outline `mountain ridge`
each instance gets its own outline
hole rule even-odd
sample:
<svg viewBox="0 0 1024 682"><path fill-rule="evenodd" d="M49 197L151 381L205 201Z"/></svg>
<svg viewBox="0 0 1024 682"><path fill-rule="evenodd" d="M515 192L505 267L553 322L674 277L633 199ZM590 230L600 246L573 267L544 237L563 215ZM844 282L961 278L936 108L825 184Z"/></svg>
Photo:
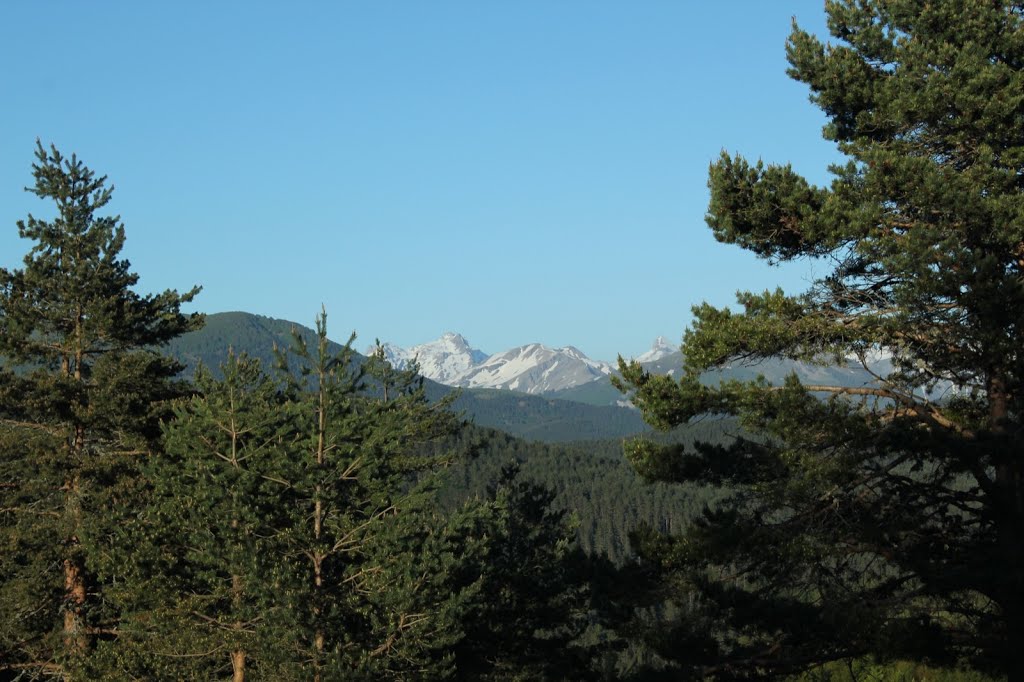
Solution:
<svg viewBox="0 0 1024 682"><path fill-rule="evenodd" d="M385 356L401 368L415 358L421 365L428 393L434 400L454 390L450 385L430 378L425 366L460 377L463 394L460 408L480 424L539 439L561 438L574 429L572 419L582 418L581 438L620 437L646 428L626 397L613 387L609 378L618 372L610 364L592 360L572 345L554 349L537 342L479 359L484 355L457 332L447 332L437 341L404 350L391 344L380 344ZM241 312L208 314L206 328L169 343L168 351L192 370L199 362L215 370L230 347L259 358L268 369L274 366L273 346L285 347L291 344L291 328L297 328L308 343L316 336L312 330L292 322ZM779 384L793 371L805 384L872 385L876 378L857 364L826 366L770 358L754 365L738 362L702 375L702 381L713 385L728 379L751 380L762 374L771 383ZM673 376L683 367L683 355L663 337L658 337L650 350L636 358L650 373ZM613 410L601 416L580 412L579 404ZM462 358L457 363L445 354L460 353ZM548 425L537 430L533 427L537 421ZM525 409L531 416L515 415ZM623 418L619 411L632 413Z"/></svg>
<svg viewBox="0 0 1024 682"><path fill-rule="evenodd" d="M597 405L503 390L475 388L456 389L424 378L424 387L428 399L435 401L457 390L453 408L478 426L491 427L524 439L551 442L620 438L650 430L637 411L609 405ZM169 341L161 350L185 365L184 377L190 377L201 364L216 374L230 351L259 359L269 373L275 365L274 347L289 347L293 328L309 343L314 343L315 331L297 323L239 311L207 314L205 327ZM334 354L342 350L342 344L331 342L328 350ZM366 359L357 353L356 362Z"/></svg>
<svg viewBox="0 0 1024 682"><path fill-rule="evenodd" d="M450 386L520 391L529 394L599 406L633 407L628 399L611 384L610 378L618 373L617 368L609 363L590 359L574 346L551 348L538 342L495 353L476 365L467 359L462 365L470 367L458 375L441 377L424 370L425 376ZM737 361L702 375L702 382L712 384L731 379L748 381L763 375L772 384L780 384L793 372L804 384L828 384L855 387L875 384L876 377L857 363L849 361L844 364L826 365L774 358L751 363ZM658 336L649 350L634 358L650 373L671 376L683 368L684 358L680 349L663 336ZM429 346L438 347L440 340L414 348Z"/></svg>
<svg viewBox="0 0 1024 682"><path fill-rule="evenodd" d="M418 363L420 374L427 378L449 386L459 385L452 382L473 367L485 361L489 355L471 347L465 337L455 332L445 332L439 339L406 349L390 343L382 343L379 347L388 361L397 369L404 369L414 361ZM370 346L364 354L369 355L377 350L378 346Z"/></svg>
<svg viewBox="0 0 1024 682"><path fill-rule="evenodd" d="M610 376L615 370L610 363L592 360L574 346L553 348L540 343L532 343L489 355L471 347L462 334L447 332L438 339L406 349L390 343L381 343L380 348L386 358L396 367L403 368L415 359L419 363L421 374L427 378L452 387L503 389L538 395L566 389Z"/></svg>

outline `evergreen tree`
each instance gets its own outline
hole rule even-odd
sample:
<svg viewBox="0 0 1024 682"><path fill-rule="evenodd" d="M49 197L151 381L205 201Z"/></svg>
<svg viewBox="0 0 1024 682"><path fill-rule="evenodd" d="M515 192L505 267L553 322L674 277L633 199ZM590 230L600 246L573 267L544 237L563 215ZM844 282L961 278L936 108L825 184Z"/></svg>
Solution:
<svg viewBox="0 0 1024 682"><path fill-rule="evenodd" d="M588 595L582 566L584 558L576 546L573 528L566 518L566 511L553 508L554 493L539 484L521 479L518 464L504 466L497 480L489 486L487 499L481 507L485 514L477 519L478 527L468 536L482 539L479 559L479 591L473 607L463 615L465 635L455 649L459 680L579 680L588 678L589 653L577 642L587 625Z"/></svg>
<svg viewBox="0 0 1024 682"><path fill-rule="evenodd" d="M802 295L742 293L740 313L700 304L683 343L687 371L681 379L648 376L638 365L622 363L624 382L649 422L665 429L705 412L735 414L759 438L714 448L659 447L639 440L626 452L640 471L652 479L700 481L732 488L732 497L678 537L647 533L637 541L648 566L689 614L660 646L663 655L711 674L776 674L825 660L865 654L952 663L960 658L1018 681L1024 678L1024 661L1016 647L1024 627L1024 358L1020 344L1024 304L1024 4L1009 0L834 0L826 3L832 46L795 27L787 45L792 77L807 84L829 120L824 132L850 160L833 168L831 187L813 186L787 166L762 165L724 154L711 168L708 222L718 240L738 245L772 262L808 259L830 270ZM857 362L876 377L864 386L803 385L794 377L775 387L763 381L702 386L699 373L723 364L771 357L826 363Z"/></svg>
<svg viewBox="0 0 1024 682"><path fill-rule="evenodd" d="M122 625L122 635L91 672L94 678L104 673L111 679L224 679L243 682L247 675L279 679L284 636L277 592L282 585L279 535L284 517L278 501L289 483L282 478L295 430L275 382L263 372L258 360L229 353L218 381L202 366L194 379L198 394L178 404L165 429L165 453L147 463L145 473L152 485L143 518L121 535L133 608Z"/></svg>
<svg viewBox="0 0 1024 682"><path fill-rule="evenodd" d="M290 515L284 532L285 552L291 561L287 608L294 616L295 675L302 679L437 679L447 675L452 663L444 651L454 636L456 604L461 595L445 588L444 566L450 565L451 541L428 513L433 490L428 473L445 460L416 453L418 445L452 431L457 423L444 404L429 405L415 372L397 373L382 366L357 365L350 339L339 354L329 353L325 313L317 319L317 346L311 350L298 333L288 354L279 355L286 377L291 378L287 393L298 429L295 440L297 452L288 475L289 488L283 499ZM366 369L375 372L376 388L367 390Z"/></svg>
<svg viewBox="0 0 1024 682"><path fill-rule="evenodd" d="M90 672L95 678L259 679L438 679L452 667L451 648L460 635L458 616L470 591L450 578L466 551L456 530L462 525L442 517L434 507L435 490L430 475L418 483L409 474L434 467L443 458L416 455L410 448L451 428L452 415L429 406L411 385L420 386L415 373L368 366L381 383L368 394L349 345L338 356L328 351L325 320L320 317L315 352L299 344L295 351L306 369L283 384L264 375L257 360L229 355L218 380L202 367L195 378L200 394L179 405L166 429L165 454L145 469L152 482L152 499L141 521L125 535L135 607L116 646L109 646Z"/></svg>
<svg viewBox="0 0 1024 682"><path fill-rule="evenodd" d="M379 521L365 537L362 547L362 575L351 585L363 598L359 609L366 624L361 653L353 658L346 676L354 679L425 680L449 679L455 672L457 645L463 638L463 617L470 610L481 589L479 574L470 568L479 565L482 540L472 533L479 527L474 521L480 511L475 509L459 510L452 514L442 514L435 505L436 489L431 479L405 494L394 514Z"/></svg>
<svg viewBox="0 0 1024 682"><path fill-rule="evenodd" d="M67 160L53 146L48 152L38 142L30 192L56 203L57 215L51 222L30 216L17 224L20 236L35 242L19 270L0 269L0 422L0 668L23 676L70 675L92 649L97 637L114 635L118 613L104 589L118 568L107 561L112 532L128 515L140 489L139 462L155 451L166 400L183 393L185 387L173 380L181 366L150 349L201 325L201 315L183 316L179 309L199 291L142 296L132 291L139 278L119 256L125 237L119 218L96 215L110 201L112 189L74 156Z"/></svg>

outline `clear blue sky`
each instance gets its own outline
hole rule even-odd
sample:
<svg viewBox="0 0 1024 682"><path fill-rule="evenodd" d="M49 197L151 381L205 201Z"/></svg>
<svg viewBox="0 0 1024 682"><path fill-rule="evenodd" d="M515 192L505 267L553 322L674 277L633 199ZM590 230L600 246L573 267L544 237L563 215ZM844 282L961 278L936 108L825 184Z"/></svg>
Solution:
<svg viewBox="0 0 1024 682"><path fill-rule="evenodd" d="M141 277L141 292L204 286L195 308L207 312L243 310L310 324L324 303L335 339L357 330L360 350L376 337L408 346L456 329L487 353L531 342L575 346L598 360L642 353L657 334L679 340L695 303L731 304L737 289L806 289L808 267L771 268L736 248L716 243L704 223L707 166L723 149L772 162L789 163L816 182L827 182L826 165L839 157L819 133L825 117L807 101L807 88L786 78L784 48L792 17L810 31L825 36L822 0L473 2L100 2L11 0L0 8L0 266L16 267L31 244L17 238L15 222L26 215L51 216L51 207L26 193L36 137L77 155L116 186L111 212L121 214L128 236L125 253Z"/></svg>

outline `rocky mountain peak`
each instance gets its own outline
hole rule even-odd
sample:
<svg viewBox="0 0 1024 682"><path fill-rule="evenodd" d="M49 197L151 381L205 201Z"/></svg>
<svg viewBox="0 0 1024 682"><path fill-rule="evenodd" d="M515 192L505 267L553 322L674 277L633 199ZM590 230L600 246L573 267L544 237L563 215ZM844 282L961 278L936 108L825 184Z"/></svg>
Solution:
<svg viewBox="0 0 1024 682"><path fill-rule="evenodd" d="M566 389L607 377L613 370L609 364L592 360L575 347L552 348L539 343L532 343L489 356L471 347L461 334L449 331L434 341L405 349L389 344L383 345L387 359L396 367L405 367L414 357L418 362L423 376L447 385L480 388L502 388L536 394Z"/></svg>
<svg viewBox="0 0 1024 682"><path fill-rule="evenodd" d="M403 348L389 343L383 344L385 356L391 364L397 368L403 368L415 359L419 363L421 375L444 384L453 385L456 378L485 359L487 355L479 350L473 349L462 335L454 332L445 332L441 337L433 341L408 348Z"/></svg>
<svg viewBox="0 0 1024 682"><path fill-rule="evenodd" d="M658 336L653 343L651 349L637 357L636 360L642 364L646 363L655 362L678 351L678 347L673 344L664 336Z"/></svg>

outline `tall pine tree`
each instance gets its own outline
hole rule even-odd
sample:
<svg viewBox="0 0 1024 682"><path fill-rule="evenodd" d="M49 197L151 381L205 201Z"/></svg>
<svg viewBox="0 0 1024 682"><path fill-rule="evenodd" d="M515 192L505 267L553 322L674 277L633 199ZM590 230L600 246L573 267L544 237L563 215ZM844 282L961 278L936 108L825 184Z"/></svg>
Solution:
<svg viewBox="0 0 1024 682"><path fill-rule="evenodd" d="M265 375L257 359L229 354L217 380L205 366L198 369L195 380L197 394L176 404L173 417L165 426L164 454L148 461L143 471L152 486L138 522L121 533L120 549L126 566L125 603L132 607L122 623L120 638L106 647L89 674L98 679L229 679L242 682L248 677L280 679L287 656L280 648L288 638L280 626L283 619L277 597L282 585L280 535L286 515L279 501L290 483L283 478L295 430L276 381Z"/></svg>
<svg viewBox="0 0 1024 682"><path fill-rule="evenodd" d="M293 622L296 679L439 679L452 667L444 651L456 632L456 593L447 590L442 567L450 565L451 541L430 513L431 471L444 463L444 458L418 452L418 447L452 431L458 423L445 403L429 405L415 372L396 372L378 361L360 365L349 341L337 355L329 352L325 313L317 319L316 347L311 347L296 333L293 347L279 357L289 383L286 392L296 420L295 454L286 477L291 486L282 498L290 516L283 537L292 583L283 591Z"/></svg>
<svg viewBox="0 0 1024 682"><path fill-rule="evenodd" d="M35 242L20 269L0 269L0 468L0 668L25 676L62 675L66 678L90 652L97 637L114 636L119 609L105 597L104 586L118 568L106 562L111 529L123 520L140 489L139 462L155 450L166 399L182 394L184 387L173 379L181 366L151 349L184 332L201 326L201 315L184 316L179 309L199 291L142 296L132 290L139 278L119 256L126 236L119 218L98 215L111 199L112 188L74 156L67 160L58 150L37 145L31 192L55 204L57 214L51 221L30 217L18 223L19 236Z"/></svg>
<svg viewBox="0 0 1024 682"><path fill-rule="evenodd" d="M787 46L792 77L805 83L829 120L824 132L849 159L834 168L831 187L813 186L787 166L764 165L725 155L711 166L708 223L719 241L738 245L772 262L808 259L830 270L802 295L743 293L740 312L700 305L683 341L686 374L679 380L648 375L638 365L622 363L624 383L651 424L667 429L702 413L735 414L758 438L728 447L660 448L640 440L626 449L640 471L653 479L694 480L728 487L734 495L680 537L648 533L637 543L649 566L691 611L671 637L660 640L663 655L711 674L777 674L829 659L866 654L954 663L961 660L1023 680L1024 662L1017 647L1024 628L1024 362L1021 346L1024 300L1024 4L1013 0L832 0L826 3L829 29L838 42L827 46L795 26ZM860 386L745 383L703 386L698 375L722 364L771 357L822 363L855 362L874 377Z"/></svg>

